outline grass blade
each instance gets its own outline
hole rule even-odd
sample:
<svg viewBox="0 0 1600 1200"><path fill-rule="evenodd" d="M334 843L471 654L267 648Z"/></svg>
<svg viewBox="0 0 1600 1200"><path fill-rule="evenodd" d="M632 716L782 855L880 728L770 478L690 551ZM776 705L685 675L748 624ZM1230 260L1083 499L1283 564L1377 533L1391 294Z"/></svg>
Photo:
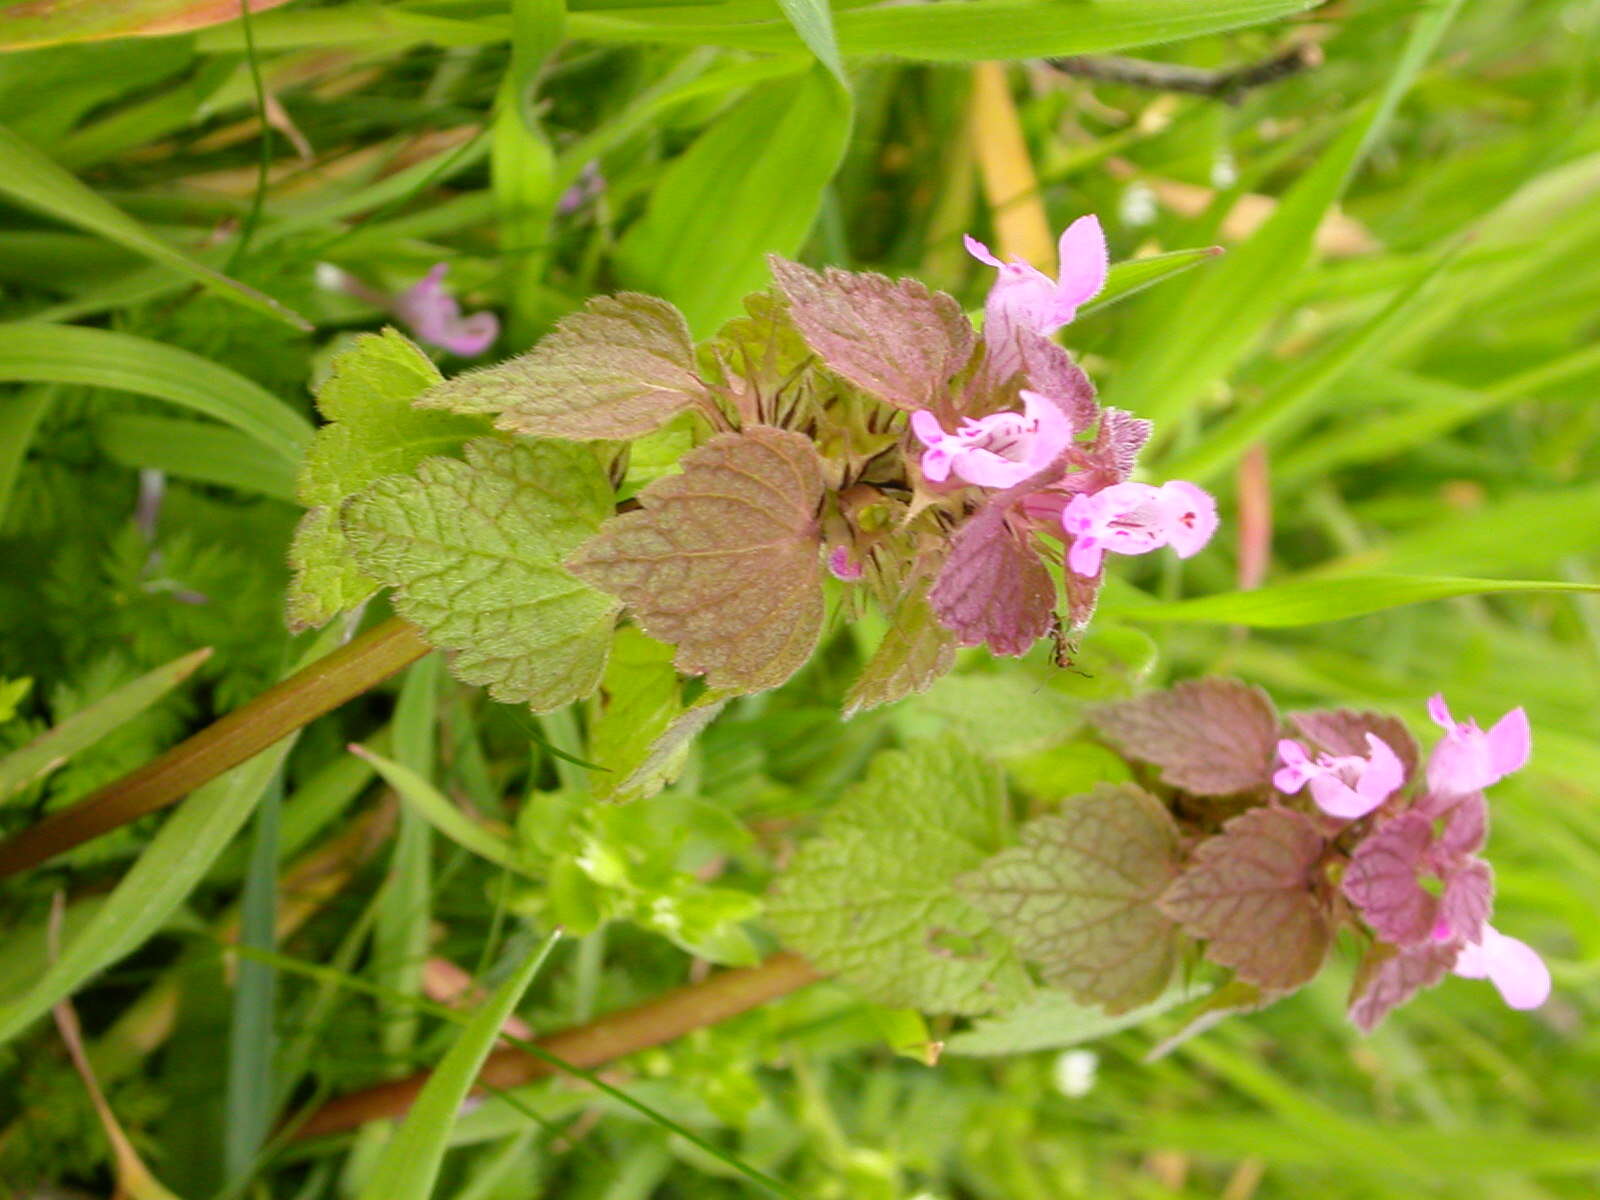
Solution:
<svg viewBox="0 0 1600 1200"><path fill-rule="evenodd" d="M561 933L557 931L478 1009L440 1065L430 1077L408 1117L388 1144L359 1200L426 1200L432 1194L455 1120L503 1026L546 961Z"/></svg>
<svg viewBox="0 0 1600 1200"><path fill-rule="evenodd" d="M1464 596L1513 593L1600 592L1600 585L1557 581L1533 581L1387 575L1350 575L1332 579L1301 579L1250 591L1234 592L1181 601L1110 608L1120 618L1139 621L1233 624L1261 628L1293 627L1341 620L1410 605Z"/></svg>
<svg viewBox="0 0 1600 1200"><path fill-rule="evenodd" d="M72 756L84 750L150 707L190 676L213 652L206 647L174 660L121 687L73 715L0 761L0 803L10 794L69 761Z"/></svg>
<svg viewBox="0 0 1600 1200"><path fill-rule="evenodd" d="M312 434L312 426L271 393L244 376L190 352L147 339L103 329L42 324L21 323L0 326L0 381L80 384L133 392L162 399L230 424L291 465L297 465Z"/></svg>
<svg viewBox="0 0 1600 1200"><path fill-rule="evenodd" d="M229 487L246 494L257 494L290 502L295 500L295 471L293 465L276 457L264 458L256 441L237 430L213 424L165 417L117 413L95 423L97 443L109 459L130 467L158 469L172 476Z"/></svg>
<svg viewBox="0 0 1600 1200"><path fill-rule="evenodd" d="M310 330L311 324L276 300L197 261L148 232L141 224L95 193L62 167L9 129L0 124L0 194L60 221L88 230L163 265L173 267L218 294L299 329Z"/></svg>
<svg viewBox="0 0 1600 1200"><path fill-rule="evenodd" d="M520 862L514 844L467 817L424 777L406 766L357 745L351 745L350 751L375 768L385 781L393 787L409 810L418 815L440 833L471 853L514 871L525 872L526 866Z"/></svg>

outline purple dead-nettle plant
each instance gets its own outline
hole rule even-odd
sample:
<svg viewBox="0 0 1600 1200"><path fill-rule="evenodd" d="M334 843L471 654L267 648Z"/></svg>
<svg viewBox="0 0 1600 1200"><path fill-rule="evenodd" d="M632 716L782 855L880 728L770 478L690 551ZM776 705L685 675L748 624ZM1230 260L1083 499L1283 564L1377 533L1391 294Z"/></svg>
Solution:
<svg viewBox="0 0 1600 1200"><path fill-rule="evenodd" d="M1044 635L1081 630L1093 612L1106 553L1137 554L1168 545L1184 557L1201 549L1217 526L1214 502L1194 485L1130 482L1149 423L1096 403L1094 387L1069 353L1051 339L1106 282L1106 245L1097 220L1086 216L1062 234L1059 278L997 259L975 241L972 253L999 268L980 335L954 298L913 281L771 260L776 288L748 298L745 312L697 347L676 310L662 300L628 293L594 299L521 358L456 377L420 397L418 407L492 416L499 431L541 438L632 442L674 421L696 443L673 474L654 480L564 563L579 580L620 600L643 631L676 647L676 666L729 694L777 686L808 660L823 627L825 578L848 584L847 611L870 601L889 618L889 633L846 702L851 713L924 689L950 666L955 647L985 644L997 655L1022 655Z"/></svg>
<svg viewBox="0 0 1600 1200"><path fill-rule="evenodd" d="M1179 846L1147 903L1171 921L1165 936L1196 939L1204 955L1234 975L1210 1004L1241 1009L1259 1007L1298 988L1319 972L1340 929L1351 930L1364 946L1348 1015L1363 1031L1373 1029L1390 1010L1450 974L1490 979L1513 1008L1537 1008L1550 994L1550 972L1530 946L1491 927L1494 875L1481 855L1488 829L1485 788L1524 766L1530 755L1527 716L1517 708L1484 733L1474 722L1454 722L1440 695L1429 701L1429 712L1446 731L1421 769L1421 751L1401 721L1371 713L1337 710L1291 714L1286 732L1265 694L1233 680L1203 679L1100 709L1091 719L1102 736L1136 765L1152 770L1151 792L1162 797ZM1131 1000L1149 999L1156 984L1153 977ZM1079 999L1106 1001L1091 990Z"/></svg>

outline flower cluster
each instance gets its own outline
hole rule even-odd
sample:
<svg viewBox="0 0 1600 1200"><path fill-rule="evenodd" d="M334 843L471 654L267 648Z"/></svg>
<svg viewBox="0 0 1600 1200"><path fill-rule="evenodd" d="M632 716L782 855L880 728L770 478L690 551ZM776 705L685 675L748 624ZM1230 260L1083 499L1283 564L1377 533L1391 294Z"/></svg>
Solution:
<svg viewBox="0 0 1600 1200"><path fill-rule="evenodd" d="M985 246L968 236L967 250L1000 273L985 302L985 374L992 383L1018 374L1027 383L1017 392L1024 408L962 418L951 431L930 408L913 412L909 427L922 448L919 464L922 480L938 495L951 488L975 487L997 493L1003 513L975 526L990 536L1027 540L1033 532L1049 533L1066 543L1066 567L1081 583L1068 585L1074 627L1086 622L1105 553L1136 555L1170 545L1182 558L1193 555L1206 545L1219 524L1215 502L1201 487L1179 480L1159 486L1127 480L1135 455L1150 431L1147 423L1113 410L1098 411L1080 371L1051 357L1045 340L1074 319L1079 308L1103 289L1107 275L1107 245L1096 217L1084 216L1061 235L1059 277L1054 280L1027 263L999 261ZM1001 631L956 627L964 642L987 640L998 653L1019 653L1031 639ZM945 587L935 590L935 607L945 612L954 607ZM1099 428L1094 442L1080 441L1091 422Z"/></svg>
<svg viewBox="0 0 1600 1200"><path fill-rule="evenodd" d="M1341 890L1371 931L1394 952L1392 974L1437 963L1466 978L1489 978L1512 1008L1536 1008L1548 997L1551 982L1548 969L1533 949L1487 924L1493 896L1492 870L1478 854L1487 836L1487 804L1482 790L1522 767L1529 759L1531 738L1525 710L1514 708L1486 732L1473 721L1456 722L1440 694L1427 705L1431 717L1444 731L1427 764L1424 789L1408 800L1400 796L1408 772L1395 750L1374 732L1365 733L1366 754L1311 754L1295 739L1278 742L1279 768L1272 779L1277 790L1292 796L1306 786L1321 813L1342 822L1379 815L1352 852Z"/></svg>
<svg viewBox="0 0 1600 1200"><path fill-rule="evenodd" d="M1090 711L1089 719L1101 736L1135 765L1159 772L1145 796L1142 843L1154 900L1125 907L1118 951L1128 961L1163 963L1157 948L1182 958L1184 938L1197 941L1205 958L1232 973L1227 1004L1253 1009L1294 992L1319 972L1344 929L1365 946L1349 1001L1349 1017L1363 1031L1446 974L1491 980L1514 1009L1536 1008L1550 994L1551 975L1534 949L1492 927L1493 872L1482 856L1489 823L1485 789L1528 762L1531 739L1526 715L1516 708L1486 731L1471 721L1456 722L1439 695L1427 707L1445 733L1427 759L1404 723L1386 715L1339 708L1279 715L1265 693L1235 680L1206 677ZM1143 1003L1169 982L1164 966L1128 987L1108 988L1094 976L1075 995L1084 1002ZM1134 807L1123 804L1095 840L1114 838L1120 870L1130 861L1128 830L1141 828ZM1157 924L1151 908L1179 930L1176 947L1162 941L1172 927ZM1086 802L1066 801L1062 809L1087 820ZM1112 883L1094 881L1097 897Z"/></svg>

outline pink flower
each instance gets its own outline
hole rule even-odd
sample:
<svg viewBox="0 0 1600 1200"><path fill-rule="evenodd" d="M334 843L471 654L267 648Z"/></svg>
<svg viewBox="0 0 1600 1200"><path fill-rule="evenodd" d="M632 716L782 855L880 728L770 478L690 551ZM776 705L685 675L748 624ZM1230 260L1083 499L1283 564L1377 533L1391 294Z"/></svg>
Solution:
<svg viewBox="0 0 1600 1200"><path fill-rule="evenodd" d="M1369 753L1365 755L1334 756L1324 753L1312 760L1301 745L1290 738L1278 742L1278 753L1283 765L1273 776L1274 787L1286 794L1295 794L1309 782L1313 801L1328 815L1353 821L1375 810L1404 783L1405 769L1399 758L1383 740L1370 732L1365 735Z"/></svg>
<svg viewBox="0 0 1600 1200"><path fill-rule="evenodd" d="M1073 429L1063 406L1040 393L1022 390L1025 413L1001 412L977 419L964 418L956 434L946 433L935 415L927 409L912 413L911 428L926 448L920 461L923 474L930 482L943 483L952 474L965 482L991 488L1009 488L1039 473L1055 461L1072 441Z"/></svg>
<svg viewBox="0 0 1600 1200"><path fill-rule="evenodd" d="M1075 574L1091 578L1099 572L1104 552L1132 555L1145 553L1170 544L1180 557L1188 558L1205 546L1218 526L1215 500L1200 487L1186 481L1170 481L1158 487L1134 482L1117 483L1090 494L1077 494L1062 512L1062 526L1073 539L1067 562Z"/></svg>
<svg viewBox="0 0 1600 1200"><path fill-rule="evenodd" d="M986 300L986 336L993 338L1013 325L1025 327L1048 337L1073 320L1078 307L1096 295L1104 286L1108 269L1108 252L1103 232L1096 216L1088 215L1075 220L1062 234L1059 241L1059 279L1053 280L1032 266L1021 262L1003 263L982 244L969 235L964 238L967 250L977 259L998 269L1000 273Z"/></svg>
<svg viewBox="0 0 1600 1200"><path fill-rule="evenodd" d="M1531 735L1526 712L1520 707L1510 710L1486 734L1472 721L1454 722L1442 694L1436 694L1429 699L1428 710L1433 720L1445 730L1445 736L1435 747L1427 767L1427 781L1434 799L1465 795L1485 788L1524 766L1530 757Z"/></svg>
<svg viewBox="0 0 1600 1200"><path fill-rule="evenodd" d="M1510 1008L1521 1010L1536 1008L1543 1004L1550 994L1552 981L1548 967L1534 950L1524 942L1505 935L1485 923L1480 942L1464 944L1452 969L1457 976L1472 979L1489 978Z"/></svg>
<svg viewBox="0 0 1600 1200"><path fill-rule="evenodd" d="M463 318L458 301L445 290L443 280L449 265L441 263L434 266L423 279L394 298L390 307L397 318L411 327L420 339L441 347L459 356L470 357L482 353L497 337L499 330L498 318L486 310Z"/></svg>

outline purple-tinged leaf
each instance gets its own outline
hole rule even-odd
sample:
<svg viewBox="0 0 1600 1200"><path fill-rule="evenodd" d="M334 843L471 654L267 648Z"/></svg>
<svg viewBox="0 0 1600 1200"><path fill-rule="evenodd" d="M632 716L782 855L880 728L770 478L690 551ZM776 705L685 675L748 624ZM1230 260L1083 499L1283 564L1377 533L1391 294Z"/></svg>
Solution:
<svg viewBox="0 0 1600 1200"><path fill-rule="evenodd" d="M845 698L843 713L845 717L925 691L952 667L956 642L950 631L939 625L929 605L925 587L920 587L902 600L882 641Z"/></svg>
<svg viewBox="0 0 1600 1200"><path fill-rule="evenodd" d="M1439 902L1421 884L1433 838L1432 823L1422 814L1410 810L1382 824L1356 847L1342 881L1342 890L1372 930L1385 942L1404 947L1419 945L1429 940L1439 915Z"/></svg>
<svg viewBox="0 0 1600 1200"><path fill-rule="evenodd" d="M1465 861L1447 872L1439 902L1439 919L1453 938L1477 944L1483 939L1483 930L1492 910L1494 889L1492 869L1487 862L1476 858Z"/></svg>
<svg viewBox="0 0 1600 1200"><path fill-rule="evenodd" d="M1235 970L1240 978L1263 989L1284 992L1300 986L1316 974L1326 955L1332 936L1330 910L1319 889L1316 869L1324 848L1324 840L1306 815L1283 808L1257 807L1230 820L1221 833L1200 843L1189 866L1160 897L1160 908L1196 937L1207 939L1206 958Z"/></svg>
<svg viewBox="0 0 1600 1200"><path fill-rule="evenodd" d="M1488 807L1483 792L1475 792L1459 799L1444 812L1444 825L1439 837L1438 848L1443 855L1450 857L1462 857L1479 853L1487 839ZM1425 810L1429 816L1438 815L1430 810Z"/></svg>
<svg viewBox="0 0 1600 1200"><path fill-rule="evenodd" d="M240 19L245 0L42 0L15 0L0 5L0 51L135 36L169 36ZM258 13L279 6L288 0L250 0L249 11Z"/></svg>
<svg viewBox="0 0 1600 1200"><path fill-rule="evenodd" d="M577 440L631 438L651 432L705 395L706 389L695 371L695 352L684 319L670 303L653 297L627 292L591 299L582 311L567 316L529 352L498 365L465 372L431 389L415 402L421 407L464 413L498 413L496 427L519 435Z"/></svg>
<svg viewBox="0 0 1600 1200"><path fill-rule="evenodd" d="M823 493L820 459L810 441L801 435L765 426L751 426L739 434L721 434L682 458L682 473L655 481L638 496L642 509L613 517L569 562L570 570L586 581L624 600L645 632L676 647L675 665L686 674L703 674L712 689L750 693L779 685L807 660L820 633L823 613L818 510Z"/></svg>
<svg viewBox="0 0 1600 1200"><path fill-rule="evenodd" d="M1063 572L1068 632L1075 633L1087 627L1096 609L1104 575L1103 568L1092 576L1081 576L1070 570Z"/></svg>
<svg viewBox="0 0 1600 1200"><path fill-rule="evenodd" d="M1232 679L1207 677L1092 711L1089 720L1105 738L1131 758L1157 766L1165 783L1200 796L1222 796L1262 790L1270 784L1278 731L1277 720L1271 702L1261 690Z"/></svg>
<svg viewBox="0 0 1600 1200"><path fill-rule="evenodd" d="M1319 749L1336 757L1365 757L1371 752L1365 736L1370 732L1384 742L1400 760L1405 770L1405 782L1414 778L1420 761L1420 748L1403 721L1383 714L1345 709L1334 709L1291 713L1289 719L1301 734Z"/></svg>
<svg viewBox="0 0 1600 1200"><path fill-rule="evenodd" d="M1429 943L1404 951L1380 943L1371 947L1359 966L1349 1001L1348 1016L1362 1032L1369 1033L1378 1026L1390 1011L1404 1003L1421 990L1438 983L1453 963L1459 951L1459 943Z"/></svg>
<svg viewBox="0 0 1600 1200"><path fill-rule="evenodd" d="M1030 331L1020 333L1021 367L1025 388L1053 399L1068 416L1076 435L1092 427L1100 416L1100 409L1095 398L1095 388L1087 375L1072 358L1069 352L1053 341Z"/></svg>
<svg viewBox="0 0 1600 1200"><path fill-rule="evenodd" d="M1015 531L1006 519L1008 505L995 500L969 520L955 533L948 556L928 599L941 624L955 634L958 644L972 647L986 642L996 655L1021 656L1050 628L1055 597L1055 585L1025 531Z"/></svg>
<svg viewBox="0 0 1600 1200"><path fill-rule="evenodd" d="M1066 799L1056 813L1037 818L1022 829L1021 845L1005 850L956 882L958 890L991 915L997 927L1014 941L1024 958L1039 965L1047 982L1065 989L1079 1002L1097 1004L1114 1015L1155 999L1169 983L1177 958L1176 927L1155 903L1175 872L1179 829L1162 803L1134 785L1101 785L1089 794Z"/></svg>
<svg viewBox="0 0 1600 1200"><path fill-rule="evenodd" d="M943 397L949 381L966 366L977 340L972 327L955 299L910 279L892 280L876 273L854 273L831 268L821 273L773 255L769 260L779 289L788 300L791 319L805 341L829 369L871 395L907 411L944 408Z"/></svg>
<svg viewBox="0 0 1600 1200"><path fill-rule="evenodd" d="M1102 412L1096 436L1090 450L1090 457L1112 476L1109 482L1119 482L1128 478L1137 462L1138 455L1149 438L1152 430L1152 422L1115 408L1105 408Z"/></svg>

